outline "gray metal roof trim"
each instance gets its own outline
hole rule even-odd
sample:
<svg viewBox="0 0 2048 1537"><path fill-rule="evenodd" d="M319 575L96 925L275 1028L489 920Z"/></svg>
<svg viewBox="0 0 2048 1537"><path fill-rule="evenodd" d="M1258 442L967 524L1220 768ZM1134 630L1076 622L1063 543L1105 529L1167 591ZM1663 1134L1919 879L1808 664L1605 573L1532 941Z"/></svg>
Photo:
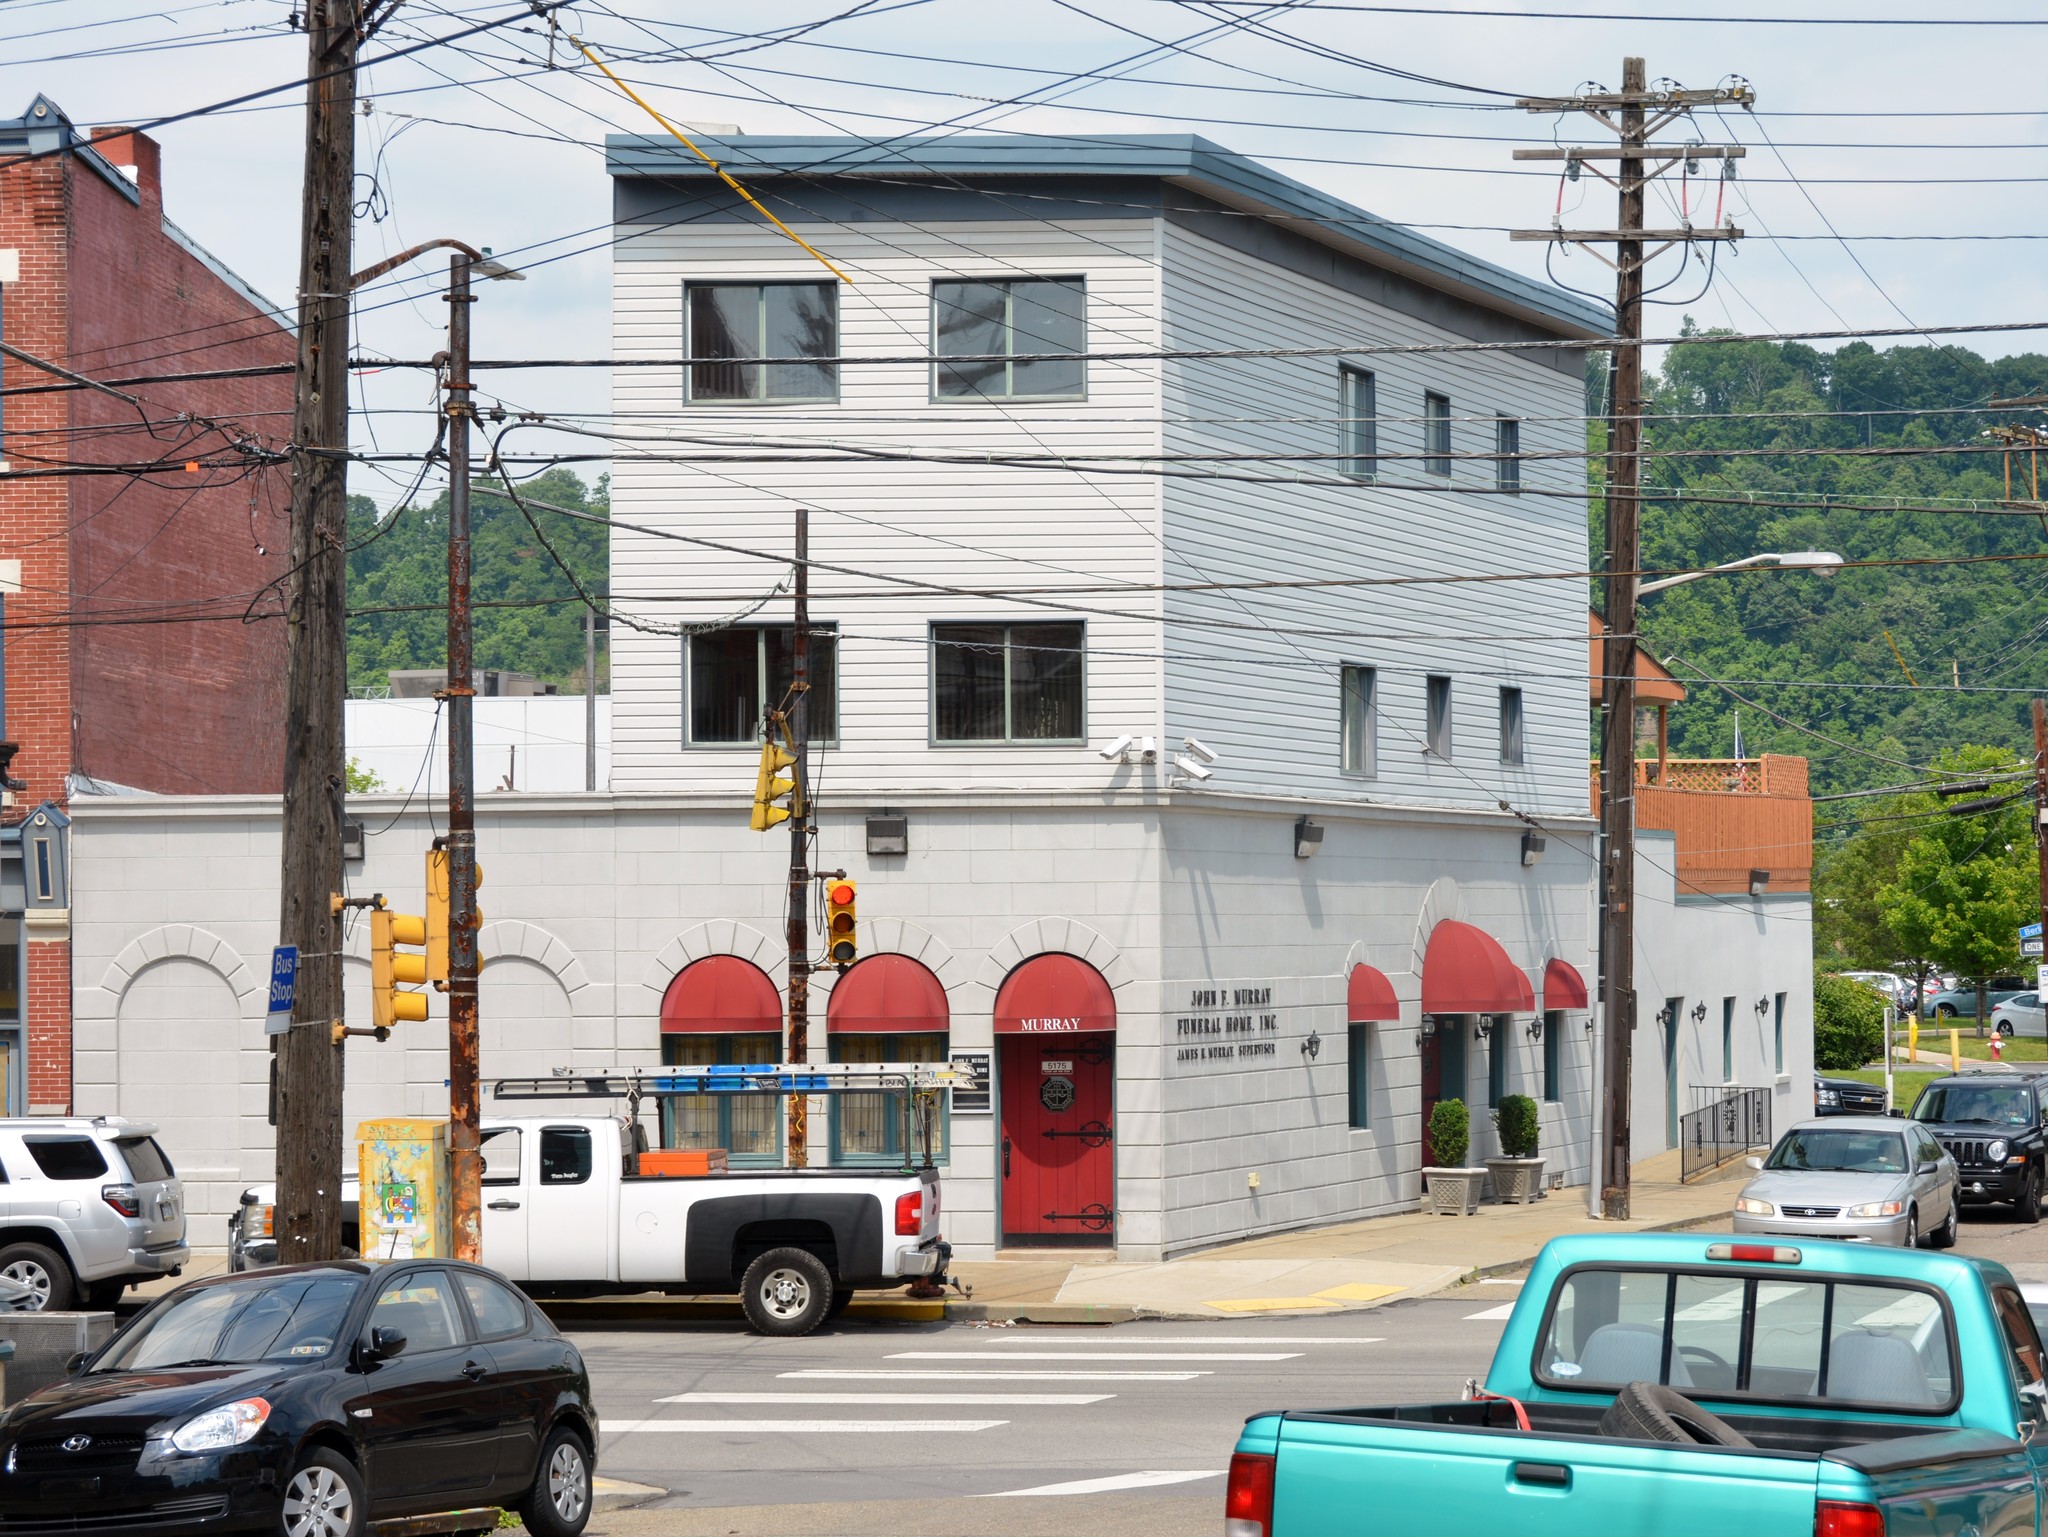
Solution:
<svg viewBox="0 0 2048 1537"><path fill-rule="evenodd" d="M1446 286L1523 314L1573 338L1611 335L1611 310L1488 262L1324 193L1198 135L1124 135L1077 139L1031 134L874 142L846 137L761 135L696 141L735 175L913 176L1155 177L1366 257L1388 263L1434 286ZM613 177L703 178L715 173L672 138L610 134L606 140L606 168Z"/></svg>

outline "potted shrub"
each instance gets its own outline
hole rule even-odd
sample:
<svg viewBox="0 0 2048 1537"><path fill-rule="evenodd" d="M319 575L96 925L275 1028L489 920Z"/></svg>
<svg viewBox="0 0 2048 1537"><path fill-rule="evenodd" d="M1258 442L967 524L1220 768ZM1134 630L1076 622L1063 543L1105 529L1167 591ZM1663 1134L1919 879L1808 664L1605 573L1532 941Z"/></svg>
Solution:
<svg viewBox="0 0 2048 1537"><path fill-rule="evenodd" d="M1429 1153L1434 1162L1422 1170L1435 1215L1468 1215L1476 1211L1486 1170L1465 1166L1470 1140L1469 1110L1459 1099L1439 1100L1431 1114L1428 1131Z"/></svg>
<svg viewBox="0 0 2048 1537"><path fill-rule="evenodd" d="M1537 1103L1528 1095L1514 1094L1505 1096L1492 1114L1500 1145L1500 1156L1485 1159L1497 1201L1529 1204L1541 1196L1544 1160L1538 1155L1539 1119Z"/></svg>

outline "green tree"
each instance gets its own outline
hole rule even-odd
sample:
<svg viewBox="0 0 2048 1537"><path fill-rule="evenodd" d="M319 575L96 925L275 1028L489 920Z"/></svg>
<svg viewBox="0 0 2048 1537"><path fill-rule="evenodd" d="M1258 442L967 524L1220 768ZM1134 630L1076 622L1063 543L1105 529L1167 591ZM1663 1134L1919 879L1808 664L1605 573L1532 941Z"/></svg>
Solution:
<svg viewBox="0 0 2048 1537"><path fill-rule="evenodd" d="M1882 1058L1884 1051L1884 999L1871 988L1845 977L1819 972L1814 977L1814 1058L1816 1068L1825 1071L1854 1071Z"/></svg>
<svg viewBox="0 0 2048 1537"><path fill-rule="evenodd" d="M363 767L354 756L347 758L345 766L345 791L350 794L364 794L381 792L389 788L375 772Z"/></svg>
<svg viewBox="0 0 2048 1537"><path fill-rule="evenodd" d="M1985 1017L1984 978L2019 966L2018 928L2038 914L2038 884L2030 798L2024 797L1994 810L1961 813L1921 795L1928 813L1899 854L1894 878L1877 891L1887 922L1902 949L1979 981L1979 1022ZM2002 748L1966 747L1944 754L1939 767L1960 775L2013 768L2018 759Z"/></svg>

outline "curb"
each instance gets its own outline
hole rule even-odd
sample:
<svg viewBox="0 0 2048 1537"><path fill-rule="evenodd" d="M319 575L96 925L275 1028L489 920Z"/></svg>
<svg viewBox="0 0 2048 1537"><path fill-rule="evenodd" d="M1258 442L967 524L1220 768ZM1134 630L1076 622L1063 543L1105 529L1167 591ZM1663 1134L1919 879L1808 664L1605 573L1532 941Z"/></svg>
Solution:
<svg viewBox="0 0 2048 1537"><path fill-rule="evenodd" d="M669 1491L664 1488L639 1484L600 1476L593 1480L593 1512L599 1514L628 1509L668 1496Z"/></svg>

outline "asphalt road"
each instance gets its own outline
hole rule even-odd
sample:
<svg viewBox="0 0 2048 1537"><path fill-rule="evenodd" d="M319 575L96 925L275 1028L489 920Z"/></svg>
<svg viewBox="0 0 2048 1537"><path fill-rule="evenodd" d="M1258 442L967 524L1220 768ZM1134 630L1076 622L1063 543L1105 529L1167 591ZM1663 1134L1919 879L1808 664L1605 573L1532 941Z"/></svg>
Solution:
<svg viewBox="0 0 2048 1537"><path fill-rule="evenodd" d="M2006 1265L2020 1280L2048 1282L2048 1220L2030 1226L2013 1219L2010 1206L1997 1205L1980 1207L1965 1206L1957 1251L1992 1259Z"/></svg>
<svg viewBox="0 0 2048 1537"><path fill-rule="evenodd" d="M767 1340L728 1326L577 1330L603 1418L602 1474L670 1491L643 1508L599 1516L593 1533L775 1537L1002 1533L1007 1537L1087 1529L1101 1537L1146 1537L1215 1529L1221 1518L1222 1474L1243 1419L1265 1408L1333 1407L1458 1396L1465 1378L1484 1372L1517 1289L1511 1283L1482 1283L1443 1297L1324 1317L1080 1327L843 1324L800 1340Z"/></svg>

